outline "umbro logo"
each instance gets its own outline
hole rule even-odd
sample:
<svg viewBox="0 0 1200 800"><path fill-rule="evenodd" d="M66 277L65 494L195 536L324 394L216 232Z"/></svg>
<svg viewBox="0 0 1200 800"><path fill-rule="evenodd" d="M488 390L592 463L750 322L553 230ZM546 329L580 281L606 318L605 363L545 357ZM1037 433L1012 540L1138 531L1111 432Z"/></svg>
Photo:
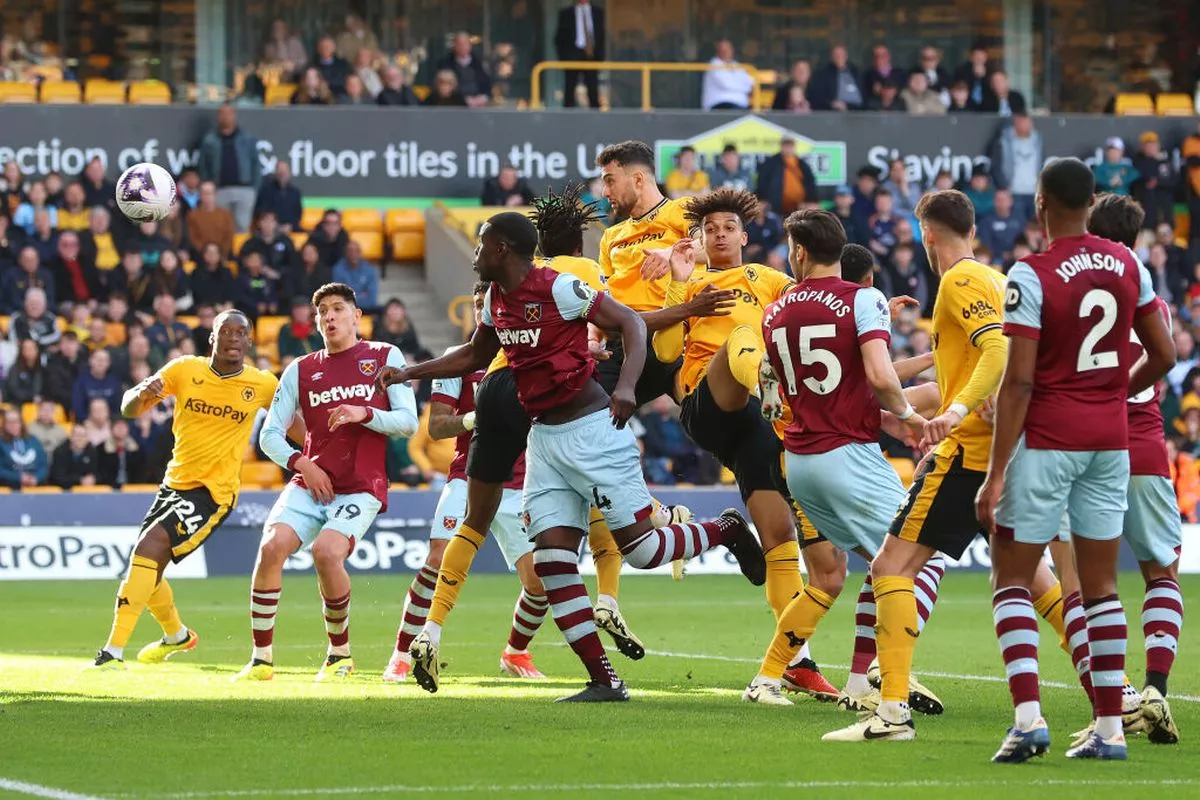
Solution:
<svg viewBox="0 0 1200 800"><path fill-rule="evenodd" d="M324 375L323 371L314 372L311 379L314 381L318 381L322 379Z"/></svg>

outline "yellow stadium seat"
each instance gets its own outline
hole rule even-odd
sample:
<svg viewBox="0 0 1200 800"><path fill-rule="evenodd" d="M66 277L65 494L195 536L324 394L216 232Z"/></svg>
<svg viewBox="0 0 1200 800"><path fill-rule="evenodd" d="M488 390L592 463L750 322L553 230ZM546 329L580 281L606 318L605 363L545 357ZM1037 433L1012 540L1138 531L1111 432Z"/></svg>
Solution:
<svg viewBox="0 0 1200 800"><path fill-rule="evenodd" d="M364 260L379 262L384 256L383 234L377 231L373 232L353 231L350 235L350 239L359 244L362 250Z"/></svg>
<svg viewBox="0 0 1200 800"><path fill-rule="evenodd" d="M286 105L290 104L291 99L297 88L296 84L288 83L279 83L267 87L265 95L265 105L269 106Z"/></svg>
<svg viewBox="0 0 1200 800"><path fill-rule="evenodd" d="M302 213L301 226L304 230L309 231L315 230L320 224L324 215L325 209L316 207L309 207L304 209Z"/></svg>
<svg viewBox="0 0 1200 800"><path fill-rule="evenodd" d="M395 208L389 210L386 215L385 230L390 235L399 232L423 232L425 228L425 215L421 210L409 208Z"/></svg>
<svg viewBox="0 0 1200 800"><path fill-rule="evenodd" d="M893 458L889 457L888 460L896 471L903 484L906 486L911 485L915 470L915 464L911 458Z"/></svg>
<svg viewBox="0 0 1200 800"><path fill-rule="evenodd" d="M35 420L37 415L38 405L33 402L22 404L21 409L21 415L23 422L27 425L31 423Z"/></svg>
<svg viewBox="0 0 1200 800"><path fill-rule="evenodd" d="M1115 115L1155 115L1154 103L1149 94L1122 93L1118 95L1115 102Z"/></svg>
<svg viewBox="0 0 1200 800"><path fill-rule="evenodd" d="M392 259L396 261L419 261L424 259L425 253L425 232L398 231L392 234L391 240L392 254Z"/></svg>
<svg viewBox="0 0 1200 800"><path fill-rule="evenodd" d="M372 317L364 314L359 320L358 329L359 333L362 338L370 338L373 333L374 322Z"/></svg>
<svg viewBox="0 0 1200 800"><path fill-rule="evenodd" d="M412 87L414 93L418 99L423 102L430 95L430 87L425 85L416 85Z"/></svg>
<svg viewBox="0 0 1200 800"><path fill-rule="evenodd" d="M80 485L72 488L70 492L78 494L110 494L114 491L113 487L106 485L96 485L88 486Z"/></svg>
<svg viewBox="0 0 1200 800"><path fill-rule="evenodd" d="M97 79L89 79L84 86L84 102L90 104L123 105L126 101L126 89L124 84L120 82Z"/></svg>
<svg viewBox="0 0 1200 800"><path fill-rule="evenodd" d="M191 329L195 329L199 324L199 319L197 316L185 315L177 315L176 320Z"/></svg>
<svg viewBox="0 0 1200 800"><path fill-rule="evenodd" d="M290 319L286 316L263 316L258 319L255 330L255 344L261 348L267 345L276 343L281 329Z"/></svg>
<svg viewBox="0 0 1200 800"><path fill-rule="evenodd" d="M59 494L63 493L63 489L56 486L35 486L31 487L24 487L19 491L23 494Z"/></svg>
<svg viewBox="0 0 1200 800"><path fill-rule="evenodd" d="M156 493L160 487L154 484L127 484L120 490L125 493Z"/></svg>
<svg viewBox="0 0 1200 800"><path fill-rule="evenodd" d="M191 274L195 270L197 265L194 260L189 260L183 263L183 267L185 274Z"/></svg>
<svg viewBox="0 0 1200 800"><path fill-rule="evenodd" d="M10 317L6 315L0 315L0 337L7 336L8 332Z"/></svg>
<svg viewBox="0 0 1200 800"><path fill-rule="evenodd" d="M1156 108L1157 114L1161 116L1193 116L1197 114L1195 103L1191 96L1181 93L1166 93L1157 95Z"/></svg>
<svg viewBox="0 0 1200 800"><path fill-rule="evenodd" d="M309 237L309 233L302 231L294 231L289 236L297 253L301 250L307 242Z"/></svg>
<svg viewBox="0 0 1200 800"><path fill-rule="evenodd" d="M166 83L154 80L133 82L129 86L128 100L130 104L141 105L169 105L172 101L171 89Z"/></svg>
<svg viewBox="0 0 1200 800"><path fill-rule="evenodd" d="M383 232L383 220L379 211L373 209L349 208L342 211L342 225L349 232Z"/></svg>
<svg viewBox="0 0 1200 800"><path fill-rule="evenodd" d="M0 82L0 103L37 103L37 90L35 84L13 81Z"/></svg>
<svg viewBox="0 0 1200 800"><path fill-rule="evenodd" d="M236 255L240 255L242 248L251 235L250 233L236 233L233 238L233 253Z"/></svg>
<svg viewBox="0 0 1200 800"><path fill-rule="evenodd" d="M282 472L277 465L269 461L247 461L242 464L240 474L242 486L255 486L265 488L270 488L282 483Z"/></svg>
<svg viewBox="0 0 1200 800"><path fill-rule="evenodd" d="M12 494L12 490L7 487L0 487L0 495L5 495Z"/></svg>
<svg viewBox="0 0 1200 800"><path fill-rule="evenodd" d="M79 83L72 81L59 81L47 80L41 84L41 102L52 104L77 104L81 102L81 95Z"/></svg>
<svg viewBox="0 0 1200 800"><path fill-rule="evenodd" d="M109 322L107 325L107 337L109 345L119 347L125 344L127 333L126 327L123 323L115 322Z"/></svg>

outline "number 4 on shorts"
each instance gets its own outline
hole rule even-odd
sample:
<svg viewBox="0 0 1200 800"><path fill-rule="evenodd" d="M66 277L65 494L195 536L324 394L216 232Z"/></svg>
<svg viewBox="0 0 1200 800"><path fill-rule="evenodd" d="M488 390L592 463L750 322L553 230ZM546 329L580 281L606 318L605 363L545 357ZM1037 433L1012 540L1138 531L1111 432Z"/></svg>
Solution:
<svg viewBox="0 0 1200 800"><path fill-rule="evenodd" d="M612 507L612 501L605 495L600 494L598 487L594 486L593 489L593 504L597 509L604 510Z"/></svg>

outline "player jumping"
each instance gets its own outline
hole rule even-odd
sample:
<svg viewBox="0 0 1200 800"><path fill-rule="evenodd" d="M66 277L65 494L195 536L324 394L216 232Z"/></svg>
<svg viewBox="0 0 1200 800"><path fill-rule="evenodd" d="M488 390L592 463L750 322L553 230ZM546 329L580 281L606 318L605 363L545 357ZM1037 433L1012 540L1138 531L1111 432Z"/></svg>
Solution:
<svg viewBox="0 0 1200 800"><path fill-rule="evenodd" d="M123 394L121 412L130 419L139 416L170 395L176 398L172 429L175 442L164 480L145 518L126 575L119 588L109 640L95 657L92 669L123 669L123 650L147 605L163 630L164 638L143 648L138 655L139 662L156 663L196 647L199 635L182 624L169 583L162 576L167 563L177 563L201 546L222 523L236 503L240 482L240 470L258 410L267 407L278 383L272 374L243 364L250 345L248 318L242 312L231 310L216 316L210 336L211 357L184 356L171 361L157 373Z"/></svg>
<svg viewBox="0 0 1200 800"><path fill-rule="evenodd" d="M414 393L405 385L390 387L385 394L375 388L375 378L384 367L404 368L404 356L394 346L357 339L361 312L351 287L333 282L322 286L312 295L324 348L294 361L285 369L260 436L260 446L273 461L295 473L267 516L253 576L251 602L252 658L235 679L270 680L273 676L273 637L285 560L300 548L310 548L318 581L328 639L327 657L316 677L317 681L347 679L355 669L349 646L350 579L344 563L379 512L386 509L388 486L385 464L387 438L413 435L418 425ZM284 437L284 429L299 411L308 430L302 450L296 450Z"/></svg>
<svg viewBox="0 0 1200 800"><path fill-rule="evenodd" d="M411 368L384 370L379 379L383 385L415 379L465 374L485 366L503 346L523 407L534 421L529 434L523 507L528 534L535 540L534 566L546 589L554 619L589 673L590 681L583 691L564 699L577 702L623 701L630 696L603 652L577 563L577 551L588 527L588 508L594 505L603 513L627 564L647 570L724 544L753 584L765 581L765 565L759 544L738 512L730 509L715 521L654 528L650 520L652 502L642 477L636 441L625 424L635 407L635 386L645 359L645 325L636 313L576 279L532 264L538 233L530 219L511 211L491 217L480 231L474 262L481 279L492 281L480 325L467 348ZM626 359L611 397L595 379L595 363L587 347L588 321L605 330L619 330Z"/></svg>
<svg viewBox="0 0 1200 800"><path fill-rule="evenodd" d="M1085 226L1095 187L1092 171L1076 158L1054 160L1041 171L1035 205L1050 244L1047 250L1013 266L1006 287L1004 329L1010 340L1006 367L996 402L995 426L988 471L977 500L977 516L991 535L994 619L1016 712L1014 721L993 761L1020 763L1047 752L1051 738L1039 704L1037 626L1029 588L1047 543L1056 537L1064 513L1068 514L1087 625L1096 725L1090 736L1065 752L1069 758L1126 759L1121 710L1127 622L1117 594L1117 559L1130 477L1126 399L1152 387L1174 362L1173 344L1157 308L1150 275L1126 246L1088 234ZM1145 347L1145 359L1130 374L1132 330Z"/></svg>

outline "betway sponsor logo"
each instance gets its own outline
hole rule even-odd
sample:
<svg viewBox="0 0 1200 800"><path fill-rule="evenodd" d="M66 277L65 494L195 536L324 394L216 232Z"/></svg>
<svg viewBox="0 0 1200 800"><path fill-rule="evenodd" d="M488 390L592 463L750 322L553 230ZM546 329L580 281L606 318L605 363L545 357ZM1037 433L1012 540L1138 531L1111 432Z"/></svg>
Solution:
<svg viewBox="0 0 1200 800"><path fill-rule="evenodd" d="M113 579L125 574L134 542L130 526L105 526L72 528L65 530L59 526L0 527L0 580L99 579ZM169 565L164 575L174 578L207 577L205 555L200 549L178 564Z"/></svg>
<svg viewBox="0 0 1200 800"><path fill-rule="evenodd" d="M350 386L335 386L322 392L308 391L308 403L310 407L314 407L356 399L362 399L370 402L375 392L375 387L373 383L363 383Z"/></svg>
<svg viewBox="0 0 1200 800"><path fill-rule="evenodd" d="M248 416L248 411L235 408L231 405L216 405L197 398L189 398L184 405L185 410L218 418L227 418L239 424L246 420Z"/></svg>
<svg viewBox="0 0 1200 800"><path fill-rule="evenodd" d="M502 346L521 345L526 345L536 348L540 338L541 328L522 328L520 329L498 329L497 333Z"/></svg>

